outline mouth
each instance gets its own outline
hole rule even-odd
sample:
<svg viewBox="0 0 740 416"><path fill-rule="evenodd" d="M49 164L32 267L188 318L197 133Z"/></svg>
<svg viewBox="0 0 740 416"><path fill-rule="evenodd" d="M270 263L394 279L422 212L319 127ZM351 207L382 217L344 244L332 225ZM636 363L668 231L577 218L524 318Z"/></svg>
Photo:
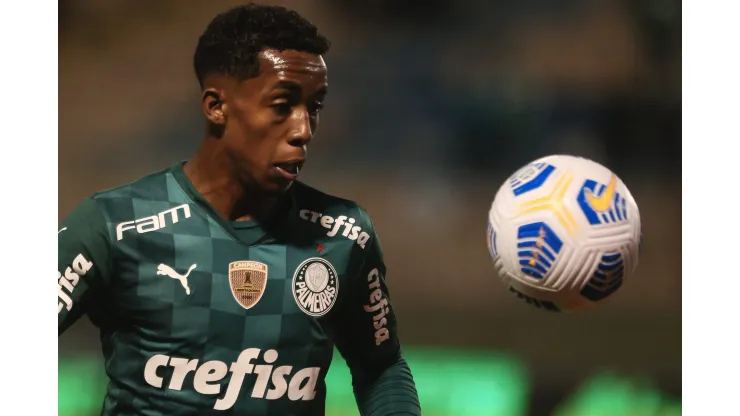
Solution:
<svg viewBox="0 0 740 416"><path fill-rule="evenodd" d="M284 177L289 180L295 180L297 177L304 162L304 160L296 160L294 161L290 161L278 163L274 164L279 173Z"/></svg>

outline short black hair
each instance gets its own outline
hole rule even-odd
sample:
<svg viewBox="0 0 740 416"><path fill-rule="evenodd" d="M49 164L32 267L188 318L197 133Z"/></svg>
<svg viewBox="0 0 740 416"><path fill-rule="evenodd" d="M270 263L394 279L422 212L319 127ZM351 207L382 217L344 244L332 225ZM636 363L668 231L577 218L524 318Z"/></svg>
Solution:
<svg viewBox="0 0 740 416"><path fill-rule="evenodd" d="M331 45L330 41L318 31L316 26L296 12L279 6L259 5L251 3L230 9L214 18L200 37L194 56L194 69L201 88L206 76L214 73L246 79L257 75L259 68L257 56L264 49L293 50L321 55L326 53Z"/></svg>

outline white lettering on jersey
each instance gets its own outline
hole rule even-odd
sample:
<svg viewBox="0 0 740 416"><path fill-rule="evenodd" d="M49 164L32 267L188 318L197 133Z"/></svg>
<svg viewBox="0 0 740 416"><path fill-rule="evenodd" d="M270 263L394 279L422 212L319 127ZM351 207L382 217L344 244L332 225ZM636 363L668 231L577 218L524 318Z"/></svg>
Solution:
<svg viewBox="0 0 740 416"><path fill-rule="evenodd" d="M343 226L342 236L356 242L360 247L364 249L371 236L359 226L355 225L356 220L343 215L336 218L306 209L303 209L298 212L301 219L314 223L318 223L325 228L328 229L327 236L331 237L335 237Z"/></svg>
<svg viewBox="0 0 740 416"><path fill-rule="evenodd" d="M190 218L191 214L190 208L188 204L184 204L161 212L156 215L130 221L119 223L116 227L116 231L117 241L122 240L124 231L135 229L137 233L145 233L158 230L164 228L170 223L173 224L180 222L178 211L181 210L185 219ZM169 223L168 222L168 213L169 215Z"/></svg>
<svg viewBox="0 0 740 416"><path fill-rule="evenodd" d="M72 309L73 303L71 296L80 279L80 276L84 276L93 266L93 263L88 260L81 254L79 254L74 259L70 267L67 267L64 273L58 271L58 299L60 300L58 303L58 314L65 308L69 311Z"/></svg>
<svg viewBox="0 0 740 416"><path fill-rule="evenodd" d="M261 350L257 348L250 348L241 352L236 361L230 364L217 360L207 361L199 365L199 359L181 358L158 354L151 357L145 365L144 378L148 384L156 388L163 388L165 379L156 372L163 367L173 367L172 375L166 388L173 390L182 390L185 378L189 373L194 372L193 389L199 393L206 395L221 395L222 386L218 383L232 372L223 397L215 401L214 410L226 410L232 408L236 402L246 376L252 374L257 376L250 396L257 399L276 400L286 395L290 401L313 400L316 395L315 387L320 375L320 367L312 367L300 369L291 376L293 366L280 366L276 368L272 364L278 360L278 352L272 349L265 351L262 358L263 364L252 361L259 358Z"/></svg>
<svg viewBox="0 0 740 416"><path fill-rule="evenodd" d="M374 314L373 319L373 326L375 330L375 342L377 346L389 339L390 335L386 327L387 321L386 317L389 312L389 304L380 287L380 274L378 268L373 268L368 275L369 288L371 291L369 298L369 305L363 306L366 312Z"/></svg>

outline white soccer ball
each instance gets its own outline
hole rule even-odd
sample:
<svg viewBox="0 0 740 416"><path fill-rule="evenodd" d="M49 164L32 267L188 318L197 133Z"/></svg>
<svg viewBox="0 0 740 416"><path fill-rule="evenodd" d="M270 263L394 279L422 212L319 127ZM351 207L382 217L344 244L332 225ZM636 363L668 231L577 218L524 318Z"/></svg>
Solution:
<svg viewBox="0 0 740 416"><path fill-rule="evenodd" d="M626 186L613 172L598 163L579 157L563 155L554 155L535 160L520 169L500 187L489 211L488 226L488 247L498 273L511 292L528 303L540 308L553 311L574 311L593 307L615 293L634 271L637 266L641 239L641 222L637 204Z"/></svg>

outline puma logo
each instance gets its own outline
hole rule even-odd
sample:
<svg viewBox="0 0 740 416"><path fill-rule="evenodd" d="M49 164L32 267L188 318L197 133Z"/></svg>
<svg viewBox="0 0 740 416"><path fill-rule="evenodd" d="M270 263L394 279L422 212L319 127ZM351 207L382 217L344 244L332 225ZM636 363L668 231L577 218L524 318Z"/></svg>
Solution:
<svg viewBox="0 0 740 416"><path fill-rule="evenodd" d="M177 280L181 283L187 295L191 294L187 279L189 275L197 266L197 264L192 264L185 275L181 275L177 272L171 267L165 264L160 264L157 269L157 275L164 275Z"/></svg>
<svg viewBox="0 0 740 416"><path fill-rule="evenodd" d="M611 179L609 183L604 191L600 197L596 197L593 192L587 189L585 195L588 202L593 209L598 212L604 212L609 209L613 200L616 188L616 176L612 175Z"/></svg>

